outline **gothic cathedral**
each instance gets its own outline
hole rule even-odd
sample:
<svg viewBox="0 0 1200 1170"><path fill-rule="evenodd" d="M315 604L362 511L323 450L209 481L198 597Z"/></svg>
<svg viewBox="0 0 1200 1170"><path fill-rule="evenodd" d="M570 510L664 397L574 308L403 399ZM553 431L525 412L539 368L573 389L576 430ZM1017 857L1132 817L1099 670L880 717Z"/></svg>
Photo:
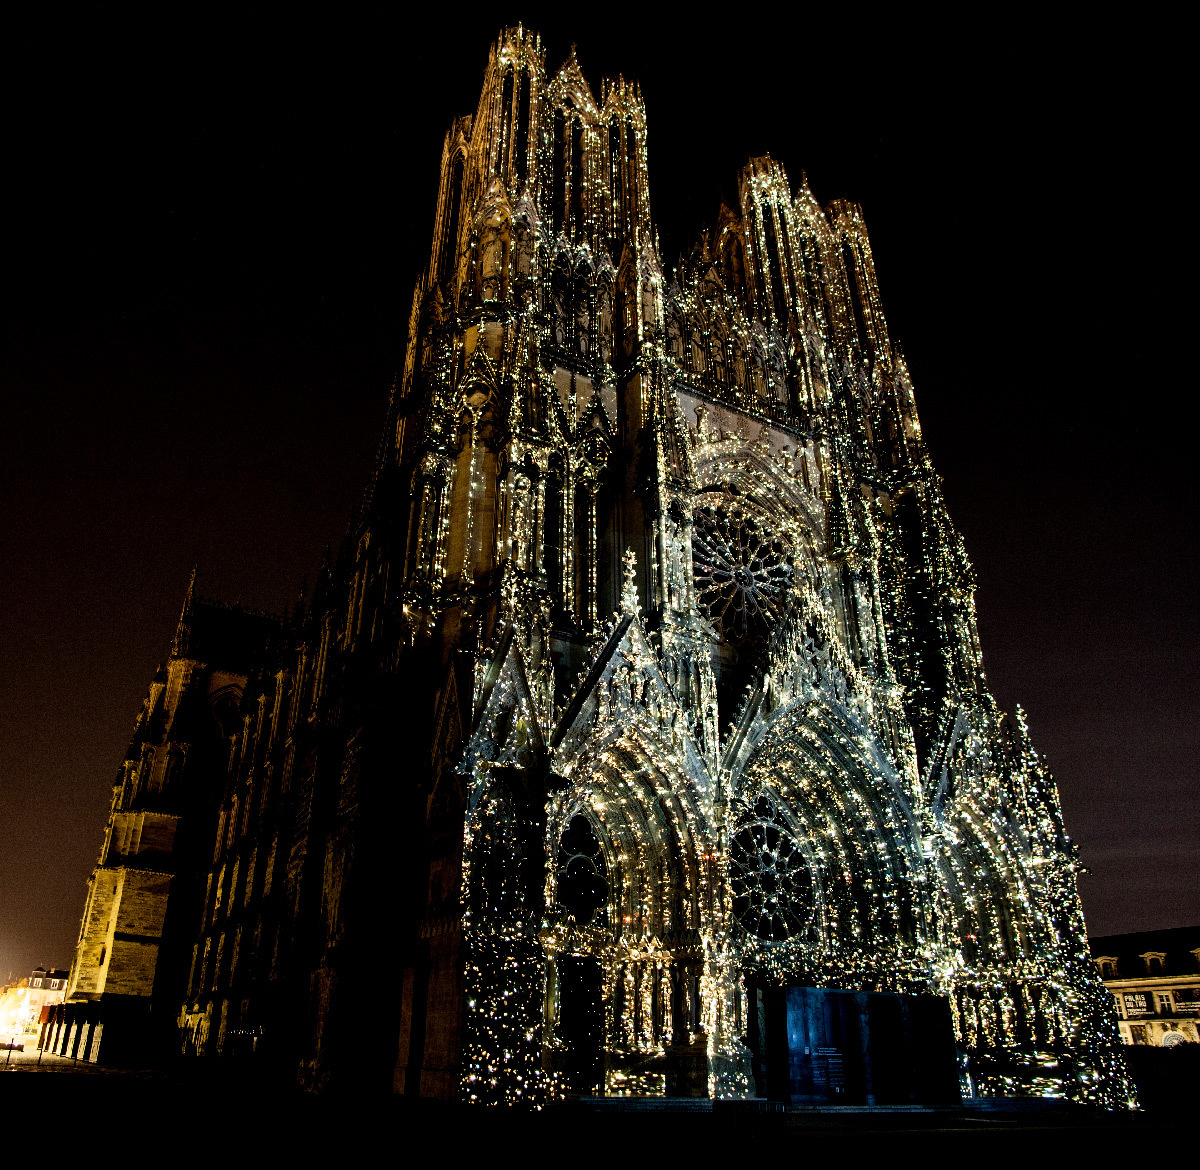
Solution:
<svg viewBox="0 0 1200 1170"><path fill-rule="evenodd" d="M170 1018L179 1050L258 1060L316 1089L364 1077L401 1093L499 1104L598 1094L777 1098L795 1103L918 1103L977 1096L1055 1095L1116 1107L1130 1098L1110 1001L1090 960L1076 883L1078 868L1050 774L1018 715L1004 717L986 688L976 628L972 570L925 449L910 377L883 314L861 209L841 199L824 208L768 156L741 171L738 207L725 207L677 270L666 270L650 209L645 110L639 87L619 79L592 91L573 55L551 75L538 37L511 28L493 45L476 114L456 120L444 141L432 253L413 295L407 354L368 492L339 558L327 566L307 606L236 654L214 636L209 659L191 661L184 635L152 700L142 720L170 752L171 704L196 687L225 704L212 731L228 747L191 816L209 827L191 902L168 908L163 934L180 958ZM222 625L221 607L190 597L181 624Z"/></svg>

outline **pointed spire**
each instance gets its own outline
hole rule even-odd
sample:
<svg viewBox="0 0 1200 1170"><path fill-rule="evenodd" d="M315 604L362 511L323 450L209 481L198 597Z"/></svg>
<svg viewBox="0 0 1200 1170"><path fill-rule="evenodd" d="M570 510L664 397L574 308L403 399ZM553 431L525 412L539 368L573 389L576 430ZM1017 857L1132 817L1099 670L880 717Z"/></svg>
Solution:
<svg viewBox="0 0 1200 1170"><path fill-rule="evenodd" d="M636 554L628 546L622 557L622 568L623 580L621 596L621 609L624 614L636 615L640 609L637 595L636 576Z"/></svg>
<svg viewBox="0 0 1200 1170"><path fill-rule="evenodd" d="M197 573L197 567L194 566L192 571L172 645L172 656L179 657L186 656L190 639L195 596Z"/></svg>
<svg viewBox="0 0 1200 1170"><path fill-rule="evenodd" d="M331 545L327 543L323 552L321 564L310 597L310 613L315 614L323 611L331 593L334 577L334 563Z"/></svg>
<svg viewBox="0 0 1200 1170"><path fill-rule="evenodd" d="M308 580L306 574L299 583L296 604L291 616L294 629L299 629L304 619L306 612L306 600L308 592Z"/></svg>
<svg viewBox="0 0 1200 1170"><path fill-rule="evenodd" d="M1023 751L1033 752L1033 747L1028 725L1026 713L1023 707L1018 703L1015 707L1013 722L1015 733L1015 737Z"/></svg>

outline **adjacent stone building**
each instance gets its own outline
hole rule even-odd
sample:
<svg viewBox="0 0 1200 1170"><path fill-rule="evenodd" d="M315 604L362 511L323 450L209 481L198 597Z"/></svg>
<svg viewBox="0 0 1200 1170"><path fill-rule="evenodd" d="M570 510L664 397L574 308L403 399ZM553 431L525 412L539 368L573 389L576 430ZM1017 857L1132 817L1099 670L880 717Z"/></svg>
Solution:
<svg viewBox="0 0 1200 1170"><path fill-rule="evenodd" d="M552 73L537 36L511 28L492 47L476 113L455 120L445 140L431 254L413 297L407 354L366 496L340 553L277 640L248 625L238 665L180 649L150 699L115 801L110 838L165 813L150 777L183 742L195 806L166 802L207 855L194 903L172 847L159 868L106 845L72 975L75 994L103 996L116 942L132 979L150 938L160 951L130 993L167 992L166 939L175 920L181 967L170 966L179 1052L242 1060L300 1084L505 1104L577 1093L761 1096L805 1104L949 1102L966 1092L1064 1096L1118 1107L1130 1099L1111 1001L1088 954L1071 846L1052 779L1020 716L1005 717L987 690L975 621L973 573L922 439L912 381L885 319L862 209L844 200L822 207L769 156L742 171L738 196L674 269L666 268L649 202L646 110L638 86L619 79L591 88L574 55ZM127 928L111 901L132 875L163 892ZM217 723L233 733L228 754L195 747ZM172 705L186 693L194 721L176 733Z"/></svg>
<svg viewBox="0 0 1200 1170"><path fill-rule="evenodd" d="M1200 926L1095 938L1090 941L1091 954L1105 984L1115 999L1121 1037L1125 1044L1170 1047L1185 1043L1200 1043Z"/></svg>
<svg viewBox="0 0 1200 1170"><path fill-rule="evenodd" d="M25 1038L39 1035L43 1015L65 998L69 972L61 969L37 967L28 975L0 989L0 1041L12 1044L22 1044Z"/></svg>

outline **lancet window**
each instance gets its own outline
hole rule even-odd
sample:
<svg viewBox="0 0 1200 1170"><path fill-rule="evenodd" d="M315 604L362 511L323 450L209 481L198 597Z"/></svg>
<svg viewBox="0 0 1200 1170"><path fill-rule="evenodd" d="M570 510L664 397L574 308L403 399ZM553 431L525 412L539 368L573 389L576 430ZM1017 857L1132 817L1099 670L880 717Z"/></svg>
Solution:
<svg viewBox="0 0 1200 1170"><path fill-rule="evenodd" d="M580 926L605 921L610 892L604 853L588 818L578 813L570 821L560 840L556 863L556 894L558 904L571 915Z"/></svg>
<svg viewBox="0 0 1200 1170"><path fill-rule="evenodd" d="M596 486L590 482L577 485L574 503L574 587L576 616L581 623L589 627L597 620L597 599L596 595L597 575L596 557L597 519Z"/></svg>
<svg viewBox="0 0 1200 1170"><path fill-rule="evenodd" d="M616 251L616 241L621 237L623 224L622 216L625 205L623 189L622 142L620 122L614 114L609 124L608 137L611 198L611 230L612 250Z"/></svg>
<svg viewBox="0 0 1200 1170"><path fill-rule="evenodd" d="M451 168L450 181L447 190L441 247L438 268L439 279L443 282L450 281L453 277L457 258L463 188L463 169L464 163L462 155L458 153Z"/></svg>
<svg viewBox="0 0 1200 1170"><path fill-rule="evenodd" d="M500 109L500 155L503 171L509 176L514 187L520 184L527 172L527 157L531 111L531 96L532 82L527 70L523 66L505 67Z"/></svg>
<svg viewBox="0 0 1200 1170"><path fill-rule="evenodd" d="M860 346L865 352L869 347L870 336L862 309L857 259L853 246L848 241L841 247L846 274L849 308L856 337Z"/></svg>
<svg viewBox="0 0 1200 1170"><path fill-rule="evenodd" d="M786 324L788 317L784 271L784 260L780 250L778 237L776 231L774 208L768 203L763 205L762 213L768 260L768 277L770 284L772 303L776 320L782 324Z"/></svg>

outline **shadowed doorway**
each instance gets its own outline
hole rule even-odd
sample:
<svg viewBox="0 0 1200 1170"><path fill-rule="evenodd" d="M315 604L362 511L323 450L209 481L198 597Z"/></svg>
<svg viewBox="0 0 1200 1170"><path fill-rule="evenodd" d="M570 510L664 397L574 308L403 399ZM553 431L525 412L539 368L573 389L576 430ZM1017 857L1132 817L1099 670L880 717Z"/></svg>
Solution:
<svg viewBox="0 0 1200 1170"><path fill-rule="evenodd" d="M599 961L589 957L563 955L557 959L560 1001L559 1035L568 1049L564 1067L570 1092L581 1095L590 1095L602 1088L603 1078L602 1048L604 1025L601 968Z"/></svg>

